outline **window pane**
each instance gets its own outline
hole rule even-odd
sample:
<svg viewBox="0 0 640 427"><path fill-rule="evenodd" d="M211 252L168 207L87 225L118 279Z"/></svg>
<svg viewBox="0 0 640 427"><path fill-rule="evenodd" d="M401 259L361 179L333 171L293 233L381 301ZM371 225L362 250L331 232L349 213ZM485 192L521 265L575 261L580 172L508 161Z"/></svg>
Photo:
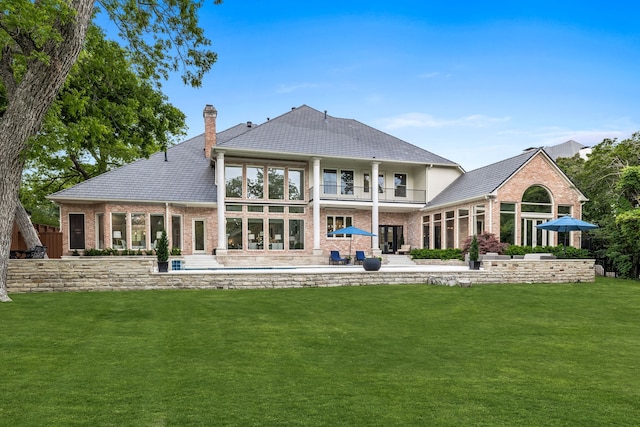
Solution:
<svg viewBox="0 0 640 427"><path fill-rule="evenodd" d="M304 172L301 170L291 170L291 168L288 172L289 186L289 200L304 200L304 189L303 185L304 181L303 176Z"/></svg>
<svg viewBox="0 0 640 427"><path fill-rule="evenodd" d="M369 193L370 191L370 186L371 184L370 179L370 175L369 173L365 173L364 176L364 191L365 193Z"/></svg>
<svg viewBox="0 0 640 427"><path fill-rule="evenodd" d="M515 218L516 220L515 212L500 212L500 241L503 243L515 244Z"/></svg>
<svg viewBox="0 0 640 427"><path fill-rule="evenodd" d="M284 219L269 219L269 250L284 250L284 243L283 239L284 233Z"/></svg>
<svg viewBox="0 0 640 427"><path fill-rule="evenodd" d="M142 249L146 248L146 223L145 225L146 215L144 214L131 214L131 249Z"/></svg>
<svg viewBox="0 0 640 427"><path fill-rule="evenodd" d="M269 206L269 207L268 211L271 213L284 213L284 206Z"/></svg>
<svg viewBox="0 0 640 427"><path fill-rule="evenodd" d="M97 228L97 249L103 249L105 248L104 243L104 214L99 212L96 216Z"/></svg>
<svg viewBox="0 0 640 427"><path fill-rule="evenodd" d="M264 222L262 218L248 218L248 249L252 250L260 250L264 248Z"/></svg>
<svg viewBox="0 0 640 427"><path fill-rule="evenodd" d="M181 216L175 214L172 218L172 231L171 233L172 239L171 243L174 248L182 249L182 225L181 227L182 220Z"/></svg>
<svg viewBox="0 0 640 427"><path fill-rule="evenodd" d="M158 214L151 214L150 217L150 225L151 237L150 239L151 247L155 249L157 246L157 242L160 238L164 229L165 231L164 220L164 215Z"/></svg>
<svg viewBox="0 0 640 427"><path fill-rule="evenodd" d="M384 193L385 184L384 179L384 175L379 175L378 180L378 192L380 193Z"/></svg>
<svg viewBox="0 0 640 427"><path fill-rule="evenodd" d="M304 220L293 219L295 220L289 220L289 250L300 250L304 249Z"/></svg>
<svg viewBox="0 0 640 427"><path fill-rule="evenodd" d="M264 199L264 169L261 167L247 167L247 198L252 199Z"/></svg>
<svg viewBox="0 0 640 427"><path fill-rule="evenodd" d="M269 188L269 199L284 199L284 169L280 168L268 168Z"/></svg>
<svg viewBox="0 0 640 427"><path fill-rule="evenodd" d="M260 205L250 205L248 206L247 207L247 212L263 212L264 208L264 206Z"/></svg>
<svg viewBox="0 0 640 427"><path fill-rule="evenodd" d="M354 171L342 170L341 173L341 194L346 195L353 195L354 189Z"/></svg>
<svg viewBox="0 0 640 427"><path fill-rule="evenodd" d="M242 166L225 166L225 173L226 197L238 198L242 197Z"/></svg>
<svg viewBox="0 0 640 427"><path fill-rule="evenodd" d="M227 204L224 209L228 212L241 212L242 210L242 205L231 205Z"/></svg>
<svg viewBox="0 0 640 427"><path fill-rule="evenodd" d="M289 207L289 213L294 214L303 214L304 212L304 207L296 206L293 206Z"/></svg>
<svg viewBox="0 0 640 427"><path fill-rule="evenodd" d="M324 194L337 194L337 170L331 169L325 169L323 172L323 178Z"/></svg>
<svg viewBox="0 0 640 427"><path fill-rule="evenodd" d="M227 249L243 249L243 237L242 222L242 218L227 218L226 222L227 242Z"/></svg>
<svg viewBox="0 0 640 427"><path fill-rule="evenodd" d="M112 242L112 247L115 249L126 249L127 247L126 237L127 233L126 224L126 214L122 213L112 213L112 228L111 232Z"/></svg>
<svg viewBox="0 0 640 427"><path fill-rule="evenodd" d="M395 197L406 197L406 185L407 175L405 174L395 174L394 177L394 191Z"/></svg>

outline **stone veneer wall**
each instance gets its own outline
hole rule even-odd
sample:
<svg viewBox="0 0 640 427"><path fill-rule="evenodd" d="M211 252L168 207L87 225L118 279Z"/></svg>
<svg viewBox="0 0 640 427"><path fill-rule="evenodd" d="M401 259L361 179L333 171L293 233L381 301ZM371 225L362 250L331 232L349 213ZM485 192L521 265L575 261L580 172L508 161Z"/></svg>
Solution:
<svg viewBox="0 0 640 427"><path fill-rule="evenodd" d="M198 272L154 273L155 262L152 257L134 258L119 257L112 259L86 259L10 260L7 280L8 292L13 293L66 291L103 291L159 289L239 289L350 286L400 284L425 284L432 283L465 285L493 283L569 283L594 281L594 260L502 260L486 262L483 270L477 271L466 270L456 271L407 271L390 269L373 272L352 268L336 268L318 273L308 273L293 269L289 271L278 270L255 272L236 270L232 272Z"/></svg>

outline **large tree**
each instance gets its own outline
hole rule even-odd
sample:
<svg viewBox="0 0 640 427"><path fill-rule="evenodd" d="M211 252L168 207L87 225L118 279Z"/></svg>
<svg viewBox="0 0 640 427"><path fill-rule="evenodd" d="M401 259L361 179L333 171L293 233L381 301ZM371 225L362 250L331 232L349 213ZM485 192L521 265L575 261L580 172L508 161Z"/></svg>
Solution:
<svg viewBox="0 0 640 427"><path fill-rule="evenodd" d="M94 10L95 0L4 0L0 9L0 94L6 98L6 107L0 118L0 301L8 301L6 282L11 234L18 198L18 192L27 150L31 140L39 131L45 116L66 79L85 42L87 32ZM208 49L209 43L199 25L197 13L203 1L177 0L153 0L145 2L134 0L103 0L98 5L118 26L122 39L126 41L132 53L132 58L143 78L166 78L170 72L181 71L184 82L199 87L202 78L216 60L216 54Z"/></svg>
<svg viewBox="0 0 640 427"><path fill-rule="evenodd" d="M34 222L57 225L58 215L56 207L44 197L49 194L69 187L119 166L149 155L172 144L172 139L182 135L185 127L185 116L181 111L169 104L166 97L151 81L140 78L134 71L128 57L127 51L115 42L106 40L101 30L93 24L89 29L85 46L64 85L46 116L42 128L29 148L20 193L22 204L29 210Z"/></svg>
<svg viewBox="0 0 640 427"><path fill-rule="evenodd" d="M559 159L558 164L589 199L582 210L584 219L598 224L600 228L591 232L591 248L598 258L605 258L612 262L618 272L626 276L637 276L639 271L638 258L634 254L637 245L633 241L633 223L639 216L635 213L626 213L636 208L640 193L638 186L640 173L637 168L640 164L640 133L636 133L624 140L606 139L594 147L587 160L576 157L569 159Z"/></svg>

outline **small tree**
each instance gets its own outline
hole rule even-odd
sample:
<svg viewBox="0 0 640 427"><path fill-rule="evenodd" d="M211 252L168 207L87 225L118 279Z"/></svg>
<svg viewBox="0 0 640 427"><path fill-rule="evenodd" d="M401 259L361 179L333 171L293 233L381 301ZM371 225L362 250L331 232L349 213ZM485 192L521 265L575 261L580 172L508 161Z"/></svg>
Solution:
<svg viewBox="0 0 640 427"><path fill-rule="evenodd" d="M500 242L498 238L492 233L484 232L476 237L478 244L480 254L485 254L490 252L494 252L499 254L503 254L508 244ZM470 237L462 244L462 249L463 253L469 252L471 243L472 241L472 237Z"/></svg>
<svg viewBox="0 0 640 427"><path fill-rule="evenodd" d="M163 230L160 238L157 243L156 254L158 262L168 262L169 256L169 249L168 251L169 244L167 236L166 231Z"/></svg>
<svg viewBox="0 0 640 427"><path fill-rule="evenodd" d="M473 235L469 248L469 260L472 261L478 261L479 257L479 250L478 239L476 235Z"/></svg>

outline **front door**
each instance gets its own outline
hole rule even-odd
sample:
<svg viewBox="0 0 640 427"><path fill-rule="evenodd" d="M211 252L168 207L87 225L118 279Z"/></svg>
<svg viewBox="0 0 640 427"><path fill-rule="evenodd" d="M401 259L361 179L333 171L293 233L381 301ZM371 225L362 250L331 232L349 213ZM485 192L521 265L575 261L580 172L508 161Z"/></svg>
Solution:
<svg viewBox="0 0 640 427"><path fill-rule="evenodd" d="M193 220L193 253L204 253L206 249L205 246L205 224L204 220Z"/></svg>
<svg viewBox="0 0 640 427"><path fill-rule="evenodd" d="M385 225L380 225L378 234L379 238L379 247L384 254L394 253L400 248L404 241L403 230L403 226Z"/></svg>
<svg viewBox="0 0 640 427"><path fill-rule="evenodd" d="M530 246L534 247L539 246L544 246L548 245L548 231L535 227L547 221L545 219L533 218L522 218L521 236L522 236L521 241L523 246Z"/></svg>

